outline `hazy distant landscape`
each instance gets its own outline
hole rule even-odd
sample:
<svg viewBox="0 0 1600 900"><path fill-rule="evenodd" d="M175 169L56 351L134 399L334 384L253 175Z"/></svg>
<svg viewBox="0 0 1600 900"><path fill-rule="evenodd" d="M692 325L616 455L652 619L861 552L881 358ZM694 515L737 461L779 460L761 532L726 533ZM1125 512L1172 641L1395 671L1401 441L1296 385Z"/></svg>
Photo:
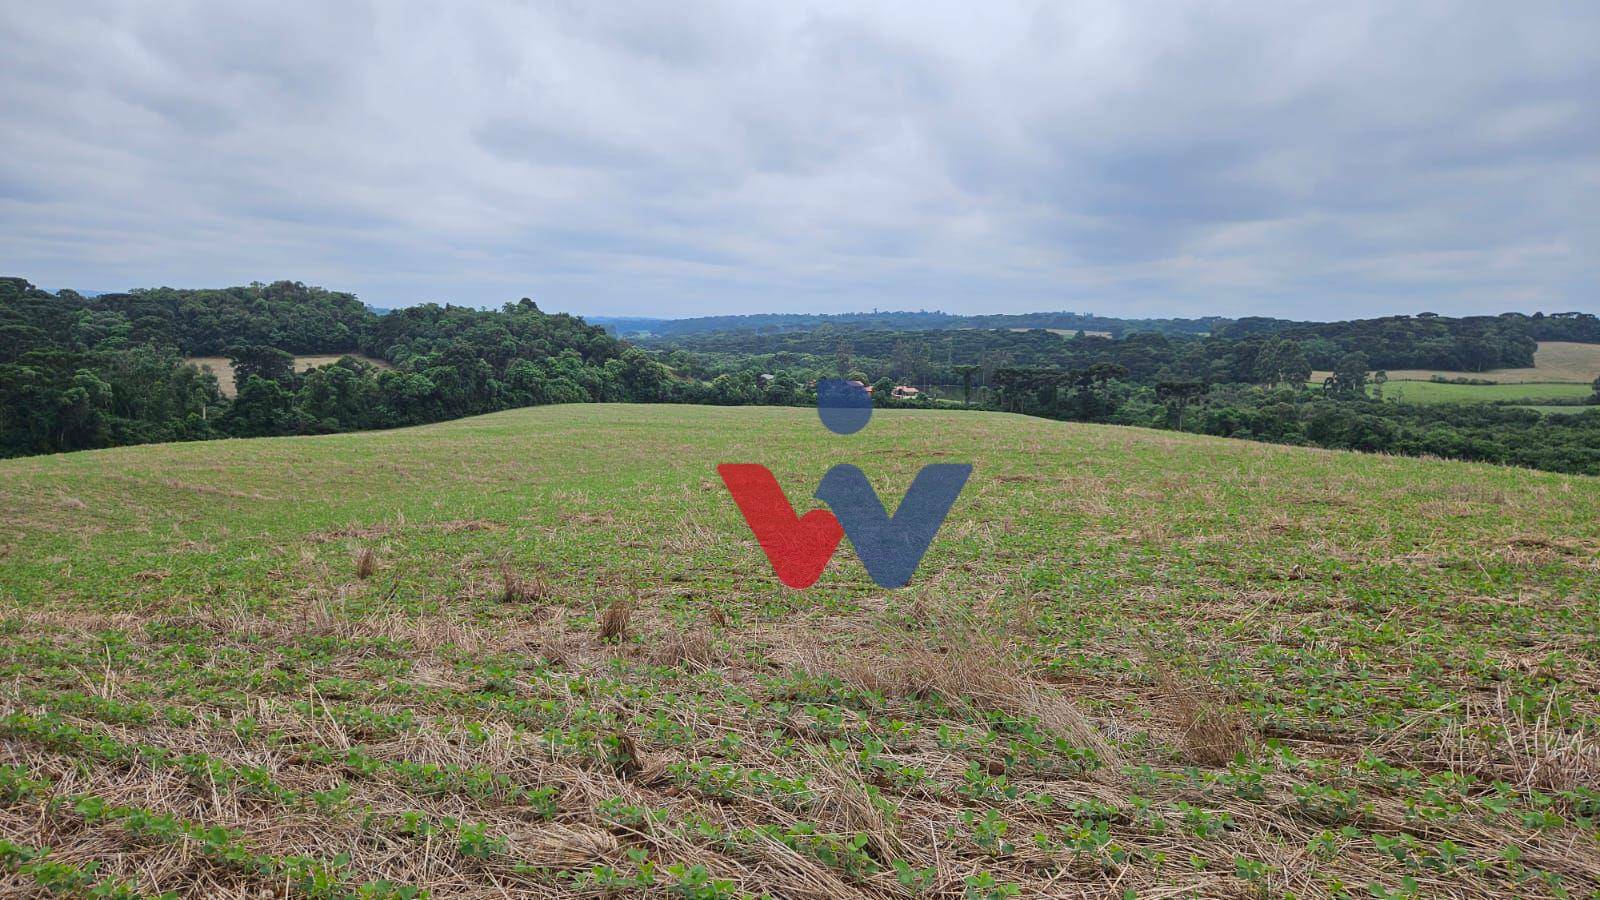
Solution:
<svg viewBox="0 0 1600 900"><path fill-rule="evenodd" d="M324 433L404 426L545 403L631 402L758 406L813 406L819 379L843 377L870 387L879 406L1010 411L1057 419L1171 429L1270 442L1508 463L1565 472L1600 474L1600 408L1589 414L1600 384L1600 318L1576 311L1454 318L1429 314L1322 323L1261 318L1146 321L1065 312L976 317L923 312L842 316L770 315L651 323L631 339L524 298L496 310L429 304L378 313L350 294L286 281L210 290L149 289L89 296L39 290L21 278L0 279L0 326L11 339L0 353L0 451L12 455L159 441Z"/></svg>

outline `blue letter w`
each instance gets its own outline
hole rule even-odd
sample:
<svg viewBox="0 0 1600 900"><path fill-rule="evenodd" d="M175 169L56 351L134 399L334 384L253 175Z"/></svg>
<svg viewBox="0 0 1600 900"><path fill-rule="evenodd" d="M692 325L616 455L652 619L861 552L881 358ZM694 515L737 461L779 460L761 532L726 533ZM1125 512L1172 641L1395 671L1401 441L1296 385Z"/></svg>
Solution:
<svg viewBox="0 0 1600 900"><path fill-rule="evenodd" d="M874 582L887 589L907 585L971 473L971 464L930 464L920 470L891 520L861 469L842 463L827 471L814 496L826 503L834 513Z"/></svg>

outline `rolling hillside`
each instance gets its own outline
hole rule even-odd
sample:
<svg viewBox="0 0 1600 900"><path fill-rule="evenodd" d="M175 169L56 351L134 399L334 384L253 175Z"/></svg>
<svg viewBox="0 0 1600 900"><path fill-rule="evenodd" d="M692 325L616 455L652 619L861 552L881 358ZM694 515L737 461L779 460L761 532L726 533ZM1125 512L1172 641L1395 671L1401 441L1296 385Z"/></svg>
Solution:
<svg viewBox="0 0 1600 900"><path fill-rule="evenodd" d="M986 413L881 411L860 435L834 437L803 409L566 404L393 431L146 446L0 461L0 883L0 894L100 889L210 896L583 896L986 897L1139 896L1589 896L1599 889L1600 479L1458 463L1371 456ZM977 469L908 589L876 589L846 542L814 589L781 587L715 473L720 462L766 463L802 513L819 478L835 462L860 465L891 509L922 464L971 461Z"/></svg>

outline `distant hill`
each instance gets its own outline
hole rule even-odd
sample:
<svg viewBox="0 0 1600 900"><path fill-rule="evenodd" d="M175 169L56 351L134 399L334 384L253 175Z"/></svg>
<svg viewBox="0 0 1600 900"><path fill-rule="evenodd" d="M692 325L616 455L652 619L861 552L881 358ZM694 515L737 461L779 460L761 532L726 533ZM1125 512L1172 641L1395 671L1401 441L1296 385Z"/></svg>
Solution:
<svg viewBox="0 0 1600 900"><path fill-rule="evenodd" d="M1127 319L1072 312L1047 312L987 315L958 315L935 311L877 311L858 313L827 314L781 313L700 317L677 319L638 317L588 317L590 321L623 338L645 340L724 332L769 334L819 329L916 331L962 329L1045 329L1074 332L1079 330L1104 333L1115 337L1134 332L1199 335L1212 332L1218 325L1233 321L1222 317L1154 319Z"/></svg>

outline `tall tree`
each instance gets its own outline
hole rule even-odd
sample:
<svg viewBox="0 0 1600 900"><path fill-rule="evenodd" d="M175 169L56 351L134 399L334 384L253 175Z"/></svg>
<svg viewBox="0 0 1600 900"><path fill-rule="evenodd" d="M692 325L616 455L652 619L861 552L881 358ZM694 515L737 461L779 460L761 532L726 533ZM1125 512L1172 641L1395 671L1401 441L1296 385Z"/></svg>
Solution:
<svg viewBox="0 0 1600 900"><path fill-rule="evenodd" d="M980 371L981 367L975 364L962 364L954 366L953 370L962 380L964 404L970 406L973 376Z"/></svg>
<svg viewBox="0 0 1600 900"><path fill-rule="evenodd" d="M294 355L270 346L252 344L248 345L237 345L229 349L228 356L233 365L235 382L241 386L253 376L276 382L285 382L293 375Z"/></svg>
<svg viewBox="0 0 1600 900"><path fill-rule="evenodd" d="M1324 389L1330 395L1343 398L1355 398L1365 396L1369 359L1363 352L1352 352L1340 357L1332 373L1324 382Z"/></svg>

